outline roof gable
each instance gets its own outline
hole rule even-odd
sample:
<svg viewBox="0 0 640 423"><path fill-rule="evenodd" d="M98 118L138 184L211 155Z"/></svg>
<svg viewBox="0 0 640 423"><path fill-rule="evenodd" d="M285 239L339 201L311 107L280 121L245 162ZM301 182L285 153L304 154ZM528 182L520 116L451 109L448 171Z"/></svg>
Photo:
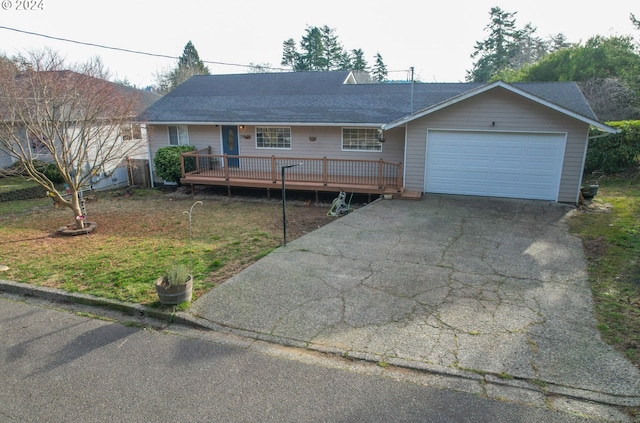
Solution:
<svg viewBox="0 0 640 423"><path fill-rule="evenodd" d="M498 88L502 88L540 104L596 127L605 132L616 133L615 129L603 124L597 120L593 112L576 83L571 82L561 83L533 83L511 84L500 81L488 84L475 86L463 93L426 107L416 112L384 125L382 129L391 129L448 107L475 96Z"/></svg>

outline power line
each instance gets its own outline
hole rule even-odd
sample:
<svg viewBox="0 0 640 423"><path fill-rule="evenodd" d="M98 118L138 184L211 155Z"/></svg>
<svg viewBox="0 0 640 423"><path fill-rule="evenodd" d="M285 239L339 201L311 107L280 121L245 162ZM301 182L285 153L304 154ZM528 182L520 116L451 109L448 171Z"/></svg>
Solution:
<svg viewBox="0 0 640 423"><path fill-rule="evenodd" d="M37 33L18 29L4 26L0 26L0 29L3 29L20 33L41 37L49 39L83 45L105 49L119 51L129 53L169 59L179 60L179 57L161 54L152 53L141 51L117 47L113 47L100 44L86 42L80 41ZM219 65L242 67L248 68L252 68L252 65L248 65L232 63L202 60L203 63ZM277 68L268 68L271 69L279 69Z"/></svg>
<svg viewBox="0 0 640 423"><path fill-rule="evenodd" d="M82 45L111 50L134 54L144 55L153 57L166 58L175 60L179 60L180 57L128 49L124 48L108 46L94 43L80 41L59 37L33 32L4 26L0 26L0 29L2 29L39 37ZM210 64L228 66L232 66L248 68L253 68L257 65L250 65L224 62L201 60L203 63ZM289 71L290 69L279 68L260 65L257 66L265 69L281 71ZM388 73L409 72L406 70L390 70Z"/></svg>

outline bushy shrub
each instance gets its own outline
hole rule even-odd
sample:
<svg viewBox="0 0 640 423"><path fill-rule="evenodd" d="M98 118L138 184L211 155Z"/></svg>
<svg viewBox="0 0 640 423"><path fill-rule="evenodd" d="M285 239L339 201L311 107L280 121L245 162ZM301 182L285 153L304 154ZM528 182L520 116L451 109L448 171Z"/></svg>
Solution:
<svg viewBox="0 0 640 423"><path fill-rule="evenodd" d="M622 131L617 134L611 134L604 137L591 139L589 143L585 165L585 173L590 173L596 170L601 170L608 174L616 173L633 170L637 170L640 165L640 121L622 121L618 122L609 122L606 124ZM591 136L596 135L595 131L592 131Z"/></svg>
<svg viewBox="0 0 640 423"><path fill-rule="evenodd" d="M45 163L42 169L40 170L52 183L57 184L63 183L64 181L59 170L55 164L51 163Z"/></svg>
<svg viewBox="0 0 640 423"><path fill-rule="evenodd" d="M184 145L182 146L171 146L159 148L154 159L155 170L157 175L166 181L177 183L179 184L181 173L181 167L180 154L186 152L195 151L196 147ZM185 171L188 172L195 170L195 157L187 157L185 160Z"/></svg>
<svg viewBox="0 0 640 423"><path fill-rule="evenodd" d="M57 184L63 183L64 181L58 168L54 163L46 162L38 160L33 160L33 164L35 169L39 172L43 173L52 183ZM18 174L23 176L28 177L28 175L23 165L19 161L10 167L13 174Z"/></svg>

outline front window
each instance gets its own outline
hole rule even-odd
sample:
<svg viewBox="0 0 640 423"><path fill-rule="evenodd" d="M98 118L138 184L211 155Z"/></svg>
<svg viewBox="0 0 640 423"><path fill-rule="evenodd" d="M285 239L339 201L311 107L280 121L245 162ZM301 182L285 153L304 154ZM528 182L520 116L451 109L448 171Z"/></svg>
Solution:
<svg viewBox="0 0 640 423"><path fill-rule="evenodd" d="M169 145L175 146L184 145L189 145L188 130L186 125L177 125L173 126L168 126Z"/></svg>
<svg viewBox="0 0 640 423"><path fill-rule="evenodd" d="M121 125L120 132L122 137L124 141L134 140L138 140L142 138L141 132L141 128L139 124L125 124Z"/></svg>
<svg viewBox="0 0 640 423"><path fill-rule="evenodd" d="M256 142L257 148L286 149L291 149L291 130L287 127L256 127Z"/></svg>
<svg viewBox="0 0 640 423"><path fill-rule="evenodd" d="M378 138L378 130L374 128L343 128L342 135L342 149L352 151L382 151L382 145Z"/></svg>

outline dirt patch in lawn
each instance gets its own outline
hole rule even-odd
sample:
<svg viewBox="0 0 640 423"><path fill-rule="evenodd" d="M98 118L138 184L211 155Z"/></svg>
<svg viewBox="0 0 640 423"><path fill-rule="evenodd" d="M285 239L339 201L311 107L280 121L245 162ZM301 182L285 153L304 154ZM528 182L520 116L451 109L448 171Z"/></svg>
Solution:
<svg viewBox="0 0 640 423"><path fill-rule="evenodd" d="M152 282L175 263L185 264L193 270L195 298L221 283L281 245L283 239L282 202L277 191L268 198L265 191L235 190L229 198L226 191L201 189L193 193L187 188L161 190L137 189L97 193L86 197L87 218L98 223L97 230L87 235L65 237L55 233L58 228L73 221L73 216L68 208L55 208L49 200L34 208L31 203L22 210L15 206L10 213L0 214L0 247L3 251L2 260L10 269L3 273L3 278L144 304L156 303L155 289ZM292 241L340 218L327 216L332 199L337 193L320 196L317 203L314 193L287 192L287 240ZM360 198L352 203L355 209L364 205ZM191 210L191 226L187 212Z"/></svg>

